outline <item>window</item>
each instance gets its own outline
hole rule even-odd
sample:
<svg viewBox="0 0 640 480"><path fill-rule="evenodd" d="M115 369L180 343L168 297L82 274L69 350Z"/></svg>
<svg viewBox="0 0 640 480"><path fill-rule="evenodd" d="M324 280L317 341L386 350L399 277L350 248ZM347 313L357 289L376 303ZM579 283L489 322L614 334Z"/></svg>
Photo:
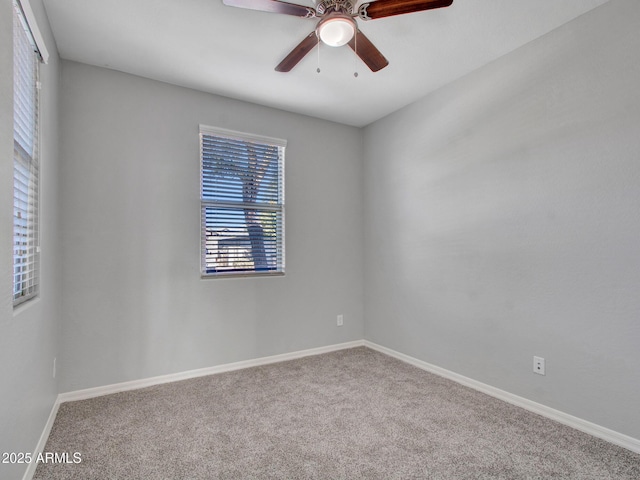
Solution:
<svg viewBox="0 0 640 480"><path fill-rule="evenodd" d="M14 99L14 158L13 273L13 302L15 306L37 295L39 288L39 237L38 233L39 193L39 161L38 157L39 141L38 121L39 99L39 83L38 79L41 56L32 32L37 32L34 22L28 23L27 18L34 16L27 2L18 3L14 1L13 31Z"/></svg>
<svg viewBox="0 0 640 480"><path fill-rule="evenodd" d="M203 276L274 274L284 274L284 157L286 141L209 127L200 126L201 163L201 272Z"/></svg>

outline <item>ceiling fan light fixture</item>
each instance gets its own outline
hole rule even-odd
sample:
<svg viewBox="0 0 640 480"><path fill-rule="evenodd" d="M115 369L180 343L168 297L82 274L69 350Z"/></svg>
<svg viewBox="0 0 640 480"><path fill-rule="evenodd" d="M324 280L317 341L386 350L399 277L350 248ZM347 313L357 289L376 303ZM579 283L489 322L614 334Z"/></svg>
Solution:
<svg viewBox="0 0 640 480"><path fill-rule="evenodd" d="M355 23L352 18L345 16L334 16L323 21L319 24L317 29L318 35L321 41L328 46L337 47L347 44L353 37L356 31Z"/></svg>

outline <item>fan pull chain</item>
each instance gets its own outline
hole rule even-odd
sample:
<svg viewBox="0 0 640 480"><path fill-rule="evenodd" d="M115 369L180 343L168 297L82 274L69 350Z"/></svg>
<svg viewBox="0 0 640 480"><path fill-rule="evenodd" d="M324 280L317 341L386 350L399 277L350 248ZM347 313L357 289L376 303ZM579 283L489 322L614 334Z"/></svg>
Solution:
<svg viewBox="0 0 640 480"><path fill-rule="evenodd" d="M357 59L358 55L357 54L357 49L358 31L356 28L356 31L354 35L354 54L355 52L354 59L354 77L356 78L358 77L357 66Z"/></svg>
<svg viewBox="0 0 640 480"><path fill-rule="evenodd" d="M315 34L318 36L317 53L317 70L316 70L318 74L321 72L320 65L320 56L321 42L319 37L317 33Z"/></svg>

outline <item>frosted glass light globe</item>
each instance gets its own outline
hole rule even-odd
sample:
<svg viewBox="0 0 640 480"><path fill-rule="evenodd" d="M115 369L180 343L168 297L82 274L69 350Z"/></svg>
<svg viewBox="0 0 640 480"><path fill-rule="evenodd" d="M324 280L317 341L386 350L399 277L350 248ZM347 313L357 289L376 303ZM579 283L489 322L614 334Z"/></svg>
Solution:
<svg viewBox="0 0 640 480"><path fill-rule="evenodd" d="M345 18L338 17L325 20L318 28L318 34L322 42L329 46L336 47L345 45L352 39L355 33L355 28L352 20Z"/></svg>

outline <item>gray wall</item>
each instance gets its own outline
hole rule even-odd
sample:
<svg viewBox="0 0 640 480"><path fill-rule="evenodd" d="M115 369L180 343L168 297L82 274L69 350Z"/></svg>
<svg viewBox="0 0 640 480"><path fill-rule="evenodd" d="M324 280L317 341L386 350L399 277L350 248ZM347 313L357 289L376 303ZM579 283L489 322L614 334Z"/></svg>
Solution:
<svg viewBox="0 0 640 480"><path fill-rule="evenodd" d="M362 246L362 138L358 129L177 87L105 69L64 61L62 71L61 195L64 322L61 343L61 392L103 385L339 343L363 338ZM200 280L199 268L200 205L199 200L199 123L286 139L286 275L282 277ZM345 326L336 327L336 314L345 314Z"/></svg>
<svg viewBox="0 0 640 480"><path fill-rule="evenodd" d="M58 201L57 175L58 165L57 121L58 113L59 67L54 41L51 36L41 2L36 0L31 2L51 55L48 65L41 66L41 128L42 132L41 155L41 296L14 310L12 301L13 150L13 107L12 0L0 0L0 403L0 452L31 452L37 444L58 392L57 383L53 376L53 359L57 353L58 330L60 321ZM0 478L20 478L25 469L25 465L0 464Z"/></svg>
<svg viewBox="0 0 640 480"><path fill-rule="evenodd" d="M640 35L640 6L636 0L614 0L507 56L368 127L365 132L365 338L398 351L640 439L640 294ZM532 374L532 355L546 357L547 376Z"/></svg>

